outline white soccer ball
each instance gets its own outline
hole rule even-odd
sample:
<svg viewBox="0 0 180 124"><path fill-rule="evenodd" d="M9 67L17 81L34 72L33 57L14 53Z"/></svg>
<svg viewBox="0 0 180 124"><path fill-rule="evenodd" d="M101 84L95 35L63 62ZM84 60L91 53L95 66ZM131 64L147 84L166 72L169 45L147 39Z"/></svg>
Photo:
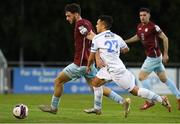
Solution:
<svg viewBox="0 0 180 124"><path fill-rule="evenodd" d="M23 119L27 117L28 115L28 107L26 105L22 104L17 104L13 109L13 114L16 118L21 119Z"/></svg>

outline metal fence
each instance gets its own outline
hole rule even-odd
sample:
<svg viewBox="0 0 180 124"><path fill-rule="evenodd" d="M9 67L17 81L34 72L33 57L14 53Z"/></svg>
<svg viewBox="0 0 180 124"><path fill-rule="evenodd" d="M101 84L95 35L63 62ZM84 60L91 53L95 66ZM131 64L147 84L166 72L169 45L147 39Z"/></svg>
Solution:
<svg viewBox="0 0 180 124"><path fill-rule="evenodd" d="M3 93L8 90L7 81L7 73L6 73L8 65L7 66L7 61L3 54L1 50L0 51L0 93Z"/></svg>

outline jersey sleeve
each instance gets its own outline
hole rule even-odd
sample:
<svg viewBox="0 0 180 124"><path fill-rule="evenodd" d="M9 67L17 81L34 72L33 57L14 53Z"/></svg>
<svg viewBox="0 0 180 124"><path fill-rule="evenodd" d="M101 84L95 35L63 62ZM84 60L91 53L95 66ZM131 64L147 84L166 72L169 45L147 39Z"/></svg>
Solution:
<svg viewBox="0 0 180 124"><path fill-rule="evenodd" d="M120 42L121 40L120 45L120 49L123 49L128 47L124 40L120 37Z"/></svg>
<svg viewBox="0 0 180 124"><path fill-rule="evenodd" d="M92 41L91 48L91 52L97 52L98 48L97 42L94 38Z"/></svg>
<svg viewBox="0 0 180 124"><path fill-rule="evenodd" d="M85 38L88 34L92 29L92 28L89 24L83 23L81 23L78 27L78 29L81 35L85 36Z"/></svg>
<svg viewBox="0 0 180 124"><path fill-rule="evenodd" d="M154 26L155 30L156 33L161 33L162 32L161 28L157 25Z"/></svg>

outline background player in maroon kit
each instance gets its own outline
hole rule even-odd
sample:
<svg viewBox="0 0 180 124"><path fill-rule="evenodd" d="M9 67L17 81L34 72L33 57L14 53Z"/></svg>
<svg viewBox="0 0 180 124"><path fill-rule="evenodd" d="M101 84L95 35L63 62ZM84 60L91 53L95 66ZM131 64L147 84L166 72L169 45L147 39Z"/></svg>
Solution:
<svg viewBox="0 0 180 124"><path fill-rule="evenodd" d="M92 88L91 84L92 78L96 76L97 71L95 67L91 65L91 72L87 74L86 71L86 67L88 59L90 53L91 41L95 34L93 32L93 27L90 21L86 20L81 17L81 10L79 5L74 3L66 5L65 9L65 13L66 19L70 24L75 24L74 32L75 48L74 60L71 64L64 68L62 72L56 77L55 82L54 89L54 93L52 97L51 106L47 105L40 105L39 107L42 111L51 113L56 114L58 110L58 104L59 106L61 96L62 96L64 84L70 80L79 78L83 76L86 80L91 88L94 89L94 92L98 92L99 91L94 88ZM120 103L121 97L117 94L109 89L104 87L103 90L103 94L118 103ZM101 114L101 110L89 109L84 112L90 113ZM97 102L94 102L95 106L101 104L101 101Z"/></svg>
<svg viewBox="0 0 180 124"><path fill-rule="evenodd" d="M141 41L145 49L145 52L147 57L142 66L141 70L139 74L139 80L142 81L143 84L147 84L148 82L147 77L148 79L149 74L154 71L162 82L166 84L174 95L176 96L178 103L178 108L180 111L180 93L177 88L174 82L173 82L169 79L168 79L164 66L162 62L167 63L169 59L168 52L168 38L160 28L159 26L150 21L150 10L147 8L141 8L139 12L140 19L141 23L137 26L137 30L136 35L135 35L129 39L125 40L126 43L130 43L138 41ZM144 110L150 107L154 106L155 103L152 101L146 101L144 105L140 108L143 110ZM164 49L163 53L161 53L158 40L159 38L162 40ZM146 87L144 88L149 88L147 87Z"/></svg>

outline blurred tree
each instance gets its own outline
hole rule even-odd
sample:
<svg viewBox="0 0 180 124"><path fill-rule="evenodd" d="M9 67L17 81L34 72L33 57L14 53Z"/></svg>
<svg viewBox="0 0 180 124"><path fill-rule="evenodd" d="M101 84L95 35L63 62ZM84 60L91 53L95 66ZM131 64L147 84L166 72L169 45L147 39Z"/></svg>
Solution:
<svg viewBox="0 0 180 124"><path fill-rule="evenodd" d="M88 1L82 0L69 0L65 1L61 0L7 0L5 1L0 1L0 47L9 61L19 61L20 57L20 52L23 52L23 57L24 61L72 61L74 48L73 33L74 26L67 23L64 14L64 8L67 3L75 2L80 4L82 9L82 16L90 20L95 26L97 18L100 14L108 14L113 16L114 22L112 30L121 36L125 39L130 37L135 34L137 25L139 21L138 11L141 6L148 7L151 9L151 19L161 27L164 32L168 35L169 39L169 46L170 62L180 62L180 56L179 52L180 44L179 40L180 40L179 34L180 34L179 24L180 16L178 12L180 11L180 0L173 0L173 2L168 0L160 0L156 1L148 0L110 0L92 0ZM137 43L134 45L130 45L131 51L126 56L122 56L125 61L130 62L142 62L144 59L144 51L142 48L141 44Z"/></svg>

